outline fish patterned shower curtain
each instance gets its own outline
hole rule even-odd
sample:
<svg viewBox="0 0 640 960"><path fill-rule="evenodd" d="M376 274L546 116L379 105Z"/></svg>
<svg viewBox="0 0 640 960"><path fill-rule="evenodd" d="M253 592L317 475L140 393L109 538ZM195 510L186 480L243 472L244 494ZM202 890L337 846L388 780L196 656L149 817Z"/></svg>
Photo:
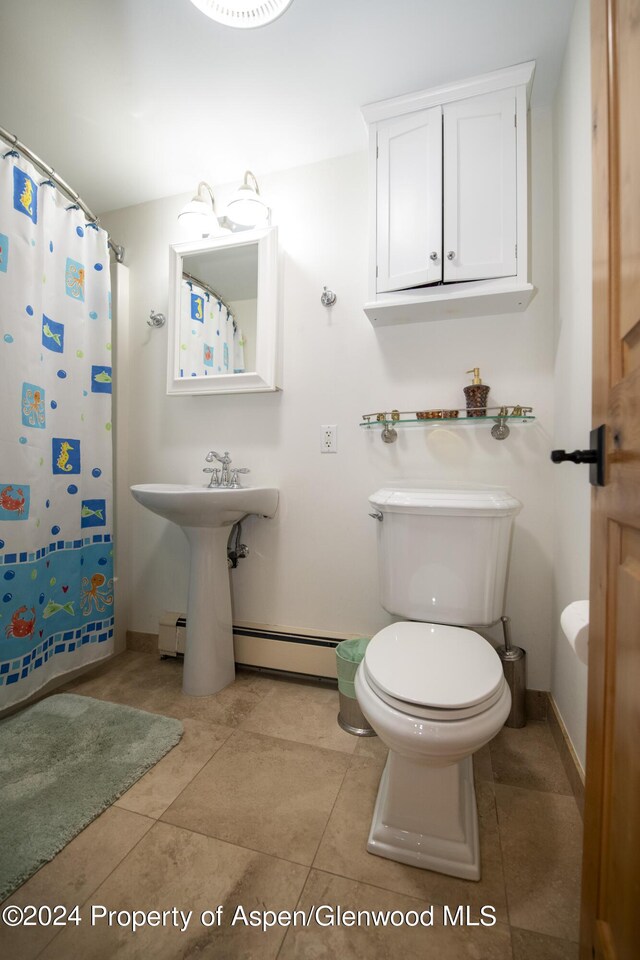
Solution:
<svg viewBox="0 0 640 960"><path fill-rule="evenodd" d="M244 338L227 306L214 294L192 279L183 278L181 289L181 365L180 377L207 376L244 372Z"/></svg>
<svg viewBox="0 0 640 960"><path fill-rule="evenodd" d="M11 150L0 158L0 709L25 699L54 677L108 656L113 650L113 553L111 397L112 393L110 269L106 232L86 223L83 214L25 160Z"/></svg>

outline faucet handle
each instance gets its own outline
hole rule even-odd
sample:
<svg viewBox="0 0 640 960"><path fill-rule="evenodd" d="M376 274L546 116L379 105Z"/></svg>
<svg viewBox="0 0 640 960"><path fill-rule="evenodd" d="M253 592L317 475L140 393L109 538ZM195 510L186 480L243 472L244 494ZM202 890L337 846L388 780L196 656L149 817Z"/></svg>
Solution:
<svg viewBox="0 0 640 960"><path fill-rule="evenodd" d="M228 484L232 487L240 487L239 474L246 474L251 471L247 468L233 468L231 471L230 484Z"/></svg>
<svg viewBox="0 0 640 960"><path fill-rule="evenodd" d="M212 474L208 487L216 487L220 485L219 468L205 467L207 468L203 468L203 472Z"/></svg>

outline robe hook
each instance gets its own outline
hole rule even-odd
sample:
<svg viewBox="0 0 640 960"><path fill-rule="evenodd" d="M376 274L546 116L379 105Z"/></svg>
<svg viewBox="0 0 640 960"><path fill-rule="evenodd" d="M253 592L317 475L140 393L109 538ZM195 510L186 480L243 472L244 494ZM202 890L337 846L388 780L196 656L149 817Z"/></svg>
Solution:
<svg viewBox="0 0 640 960"><path fill-rule="evenodd" d="M336 294L325 286L323 288L323 292L321 296L321 303L326 307L330 307L334 305L337 299Z"/></svg>
<svg viewBox="0 0 640 960"><path fill-rule="evenodd" d="M164 314L159 312L155 312L154 309L151 309L149 319L146 321L149 326L158 328L163 327L166 321L166 318Z"/></svg>

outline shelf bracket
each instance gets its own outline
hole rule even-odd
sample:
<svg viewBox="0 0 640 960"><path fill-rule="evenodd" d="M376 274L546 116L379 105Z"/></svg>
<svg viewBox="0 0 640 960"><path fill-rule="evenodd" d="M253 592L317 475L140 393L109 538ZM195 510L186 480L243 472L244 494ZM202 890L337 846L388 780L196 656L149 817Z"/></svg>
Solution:
<svg viewBox="0 0 640 960"><path fill-rule="evenodd" d="M491 429L491 436L497 440L505 440L510 434L510 430L505 417L498 417Z"/></svg>

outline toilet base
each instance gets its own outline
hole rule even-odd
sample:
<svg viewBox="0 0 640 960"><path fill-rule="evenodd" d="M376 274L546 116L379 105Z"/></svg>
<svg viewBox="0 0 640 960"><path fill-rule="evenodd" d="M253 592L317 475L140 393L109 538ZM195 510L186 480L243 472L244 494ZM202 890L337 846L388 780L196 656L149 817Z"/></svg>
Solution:
<svg viewBox="0 0 640 960"><path fill-rule="evenodd" d="M469 880L480 880L479 827L471 755L455 764L435 767L415 762L391 751L381 778L367 846L370 853L410 865Z"/></svg>

